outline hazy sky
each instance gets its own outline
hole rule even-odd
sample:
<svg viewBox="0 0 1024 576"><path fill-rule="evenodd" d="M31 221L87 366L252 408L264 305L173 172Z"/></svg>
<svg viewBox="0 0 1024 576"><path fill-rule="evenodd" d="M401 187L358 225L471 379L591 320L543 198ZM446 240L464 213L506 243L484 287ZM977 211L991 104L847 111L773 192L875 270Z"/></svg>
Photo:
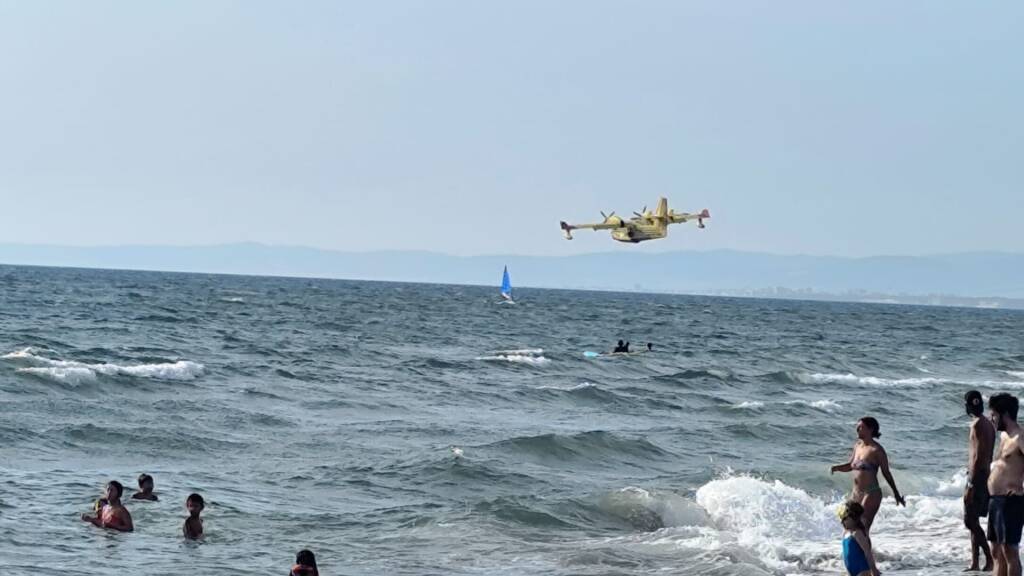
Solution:
<svg viewBox="0 0 1024 576"><path fill-rule="evenodd" d="M1002 2L492 2L256 2L0 1L0 242L75 244L198 244L249 241L353 250L420 248L460 254L499 253L559 254L616 248L606 233L580 232L572 243L561 239L558 220L592 220L601 209L628 213L665 195L678 210L711 209L709 228L673 227L669 239L620 249L649 250L722 248L836 255L913 254L990 249L1024 252L1024 2Z"/></svg>

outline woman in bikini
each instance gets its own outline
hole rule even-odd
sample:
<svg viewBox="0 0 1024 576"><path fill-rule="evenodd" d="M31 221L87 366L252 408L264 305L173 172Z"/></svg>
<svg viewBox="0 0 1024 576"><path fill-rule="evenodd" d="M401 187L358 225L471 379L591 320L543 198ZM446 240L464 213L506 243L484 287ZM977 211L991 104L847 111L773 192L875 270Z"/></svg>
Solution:
<svg viewBox="0 0 1024 576"><path fill-rule="evenodd" d="M880 435L878 421L872 417L865 417L858 421L856 431L858 438L854 445L850 460L845 463L831 467L831 473L840 472L853 472L853 491L850 498L864 507L862 518L865 528L865 533L869 531L882 500L882 491L878 478L878 472L881 471L892 491L897 505L906 506L905 501L898 491L890 471L887 455L884 449L876 440Z"/></svg>

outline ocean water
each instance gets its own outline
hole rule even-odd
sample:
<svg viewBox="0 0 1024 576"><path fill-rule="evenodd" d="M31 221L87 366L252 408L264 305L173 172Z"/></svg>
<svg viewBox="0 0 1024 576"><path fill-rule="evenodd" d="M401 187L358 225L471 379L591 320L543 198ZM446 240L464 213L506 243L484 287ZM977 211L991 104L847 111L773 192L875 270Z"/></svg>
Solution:
<svg viewBox="0 0 1024 576"><path fill-rule="evenodd" d="M775 575L839 573L839 527L833 511L849 488L849 475L829 476L828 467L847 457L858 417L877 416L907 508L886 499L872 534L883 572L894 574L955 574L966 562L967 540L960 516L967 424L960 397L970 387L988 393L1024 390L1024 313L1004 311L520 289L516 306L499 304L495 288L14 267L0 267L0 572L7 574L286 574L298 548L311 547L327 574ZM133 487L140 472L153 474L160 503L129 503L137 532L115 535L79 522L109 478ZM180 536L185 496L195 490L207 497L205 541L186 544ZM586 360L581 351L607 349L618 338L655 343L654 354Z"/></svg>

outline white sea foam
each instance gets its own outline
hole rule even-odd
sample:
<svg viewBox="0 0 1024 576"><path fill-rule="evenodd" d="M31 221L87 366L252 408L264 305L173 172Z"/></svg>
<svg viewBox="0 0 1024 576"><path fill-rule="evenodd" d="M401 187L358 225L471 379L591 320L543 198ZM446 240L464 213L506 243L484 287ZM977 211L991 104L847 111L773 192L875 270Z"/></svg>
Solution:
<svg viewBox="0 0 1024 576"><path fill-rule="evenodd" d="M961 380L949 378L935 377L903 378L887 378L872 376L860 376L849 373L796 373L796 380L808 384L834 384L861 385L879 387L917 388L950 385L990 388L1024 388L1024 381L978 380Z"/></svg>
<svg viewBox="0 0 1024 576"><path fill-rule="evenodd" d="M576 391L591 388L597 388L597 386L588 382L584 382L579 384L568 386L545 385L537 386L536 390L548 390L571 391Z"/></svg>
<svg viewBox="0 0 1024 576"><path fill-rule="evenodd" d="M2 358L22 363L32 364L31 366L18 368L16 372L34 375L66 383L77 384L94 380L100 375L113 376L117 375L166 380L191 380L200 376L204 370L204 365L190 361L182 360L174 362L133 365L121 365L110 363L86 363L77 361L57 360L38 355L29 347L3 356Z"/></svg>
<svg viewBox="0 0 1024 576"><path fill-rule="evenodd" d="M1005 371L1006 373L1007 374L1016 379L1024 381L1024 371Z"/></svg>
<svg viewBox="0 0 1024 576"><path fill-rule="evenodd" d="M771 404L780 405L802 405L828 412L834 412L840 410L841 406L837 403L828 399L822 399L813 401L801 400L795 400L773 403ZM765 401L749 400L732 406L736 409L758 409L767 406Z"/></svg>
<svg viewBox="0 0 1024 576"><path fill-rule="evenodd" d="M505 350L494 351L495 354L504 355L542 355L545 351L541 348L525 348L521 349Z"/></svg>
<svg viewBox="0 0 1024 576"><path fill-rule="evenodd" d="M734 476L709 482L697 490L696 501L705 509L718 533L716 539L720 547L737 546L751 553L772 570L836 570L839 565L839 542L842 530L834 512L840 499L826 501L784 483L743 476ZM872 538L883 572L887 569L924 568L952 563L961 559L964 537L960 516L959 492L952 496L909 496L907 508L899 508L889 497L884 501L873 531Z"/></svg>
<svg viewBox="0 0 1024 576"><path fill-rule="evenodd" d="M508 354L496 354L496 355L476 357L477 360L490 361L503 361L507 362L525 364L538 366L547 364L551 361L543 356Z"/></svg>
<svg viewBox="0 0 1024 576"><path fill-rule="evenodd" d="M815 408L829 412L841 410L841 405L829 399L822 399L809 402L797 401L799 403L805 403L809 406Z"/></svg>
<svg viewBox="0 0 1024 576"><path fill-rule="evenodd" d="M244 303L245 299L241 297L226 297L221 299L222 302L231 303Z"/></svg>

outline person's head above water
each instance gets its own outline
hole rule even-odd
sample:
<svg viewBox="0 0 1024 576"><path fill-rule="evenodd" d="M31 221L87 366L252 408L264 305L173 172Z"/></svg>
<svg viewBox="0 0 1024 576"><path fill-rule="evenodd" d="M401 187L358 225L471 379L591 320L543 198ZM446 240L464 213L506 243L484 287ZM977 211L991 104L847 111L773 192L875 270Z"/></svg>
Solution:
<svg viewBox="0 0 1024 576"><path fill-rule="evenodd" d="M297 552L295 563L291 571L290 576L318 576L318 569L314 553L306 548Z"/></svg>
<svg viewBox="0 0 1024 576"><path fill-rule="evenodd" d="M140 489L144 492L152 492L154 485L154 480L149 474L143 473L139 475L139 476L137 481Z"/></svg>
<svg viewBox="0 0 1024 576"><path fill-rule="evenodd" d="M205 508L205 503L203 497L197 493L192 493L187 497L186 504L187 509L192 516L198 516L201 511Z"/></svg>
<svg viewBox="0 0 1024 576"><path fill-rule="evenodd" d="M617 344L620 348L621 347L624 345L624 341L621 339L620 339Z"/></svg>
<svg viewBox="0 0 1024 576"><path fill-rule="evenodd" d="M966 393L964 397L965 403L965 408L968 415L975 416L982 416L984 409L982 394L974 389Z"/></svg>
<svg viewBox="0 0 1024 576"><path fill-rule="evenodd" d="M653 347L653 344L649 342L646 344L648 351L652 351Z"/></svg>
<svg viewBox="0 0 1024 576"><path fill-rule="evenodd" d="M988 403L991 419L998 431L1006 431L1008 422L1016 423L1019 406L1019 403L1017 398L1007 393L1001 393L990 396Z"/></svg>
<svg viewBox="0 0 1024 576"><path fill-rule="evenodd" d="M858 437L864 440L877 438L881 436L879 423L874 417L863 417L858 421L856 429Z"/></svg>
<svg viewBox="0 0 1024 576"><path fill-rule="evenodd" d="M123 493L123 486L120 482L113 480L106 485L106 495L109 503L115 503L119 502Z"/></svg>

